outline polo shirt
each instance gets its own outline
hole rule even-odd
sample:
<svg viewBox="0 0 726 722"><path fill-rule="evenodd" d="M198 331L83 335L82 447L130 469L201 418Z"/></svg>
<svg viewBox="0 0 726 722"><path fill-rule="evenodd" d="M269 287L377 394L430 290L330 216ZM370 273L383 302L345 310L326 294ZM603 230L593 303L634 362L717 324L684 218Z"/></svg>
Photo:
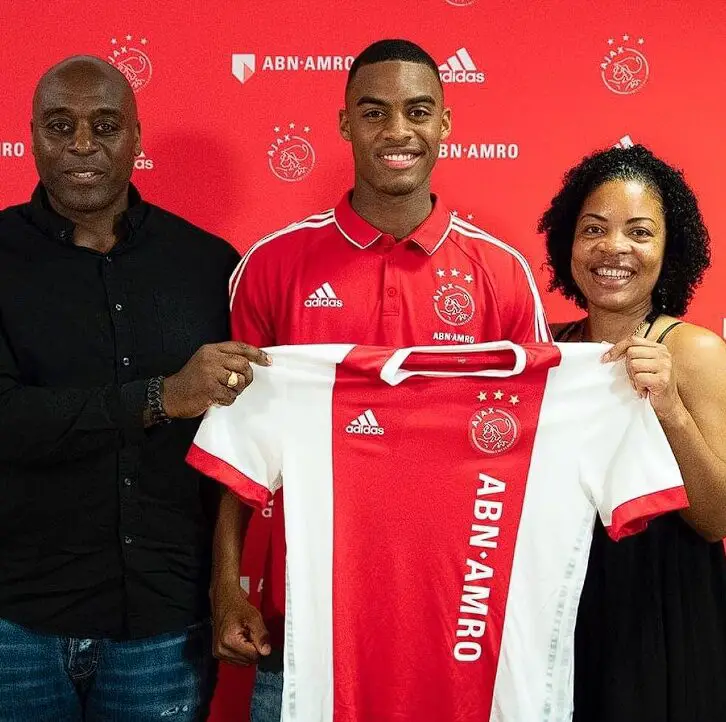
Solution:
<svg viewBox="0 0 726 722"><path fill-rule="evenodd" d="M353 209L347 192L335 208L312 216L264 237L245 254L230 280L232 338L260 347L294 344L339 343L398 346L464 344L503 340L525 343L550 341L546 318L531 269L518 250L452 214L435 195L430 215L406 237L398 240L371 225ZM274 644L282 641L285 592L285 543L282 504L278 499L271 523L258 511L251 521L251 535L268 543L258 551L266 556L262 607ZM267 536L252 526L269 524ZM257 570L248 569L253 578Z"/></svg>

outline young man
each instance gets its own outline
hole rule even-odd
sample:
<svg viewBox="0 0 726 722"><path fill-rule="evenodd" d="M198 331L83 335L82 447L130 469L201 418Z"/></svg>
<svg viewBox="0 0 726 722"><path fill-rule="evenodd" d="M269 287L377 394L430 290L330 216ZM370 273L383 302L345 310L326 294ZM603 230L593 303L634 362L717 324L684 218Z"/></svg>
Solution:
<svg viewBox="0 0 726 722"><path fill-rule="evenodd" d="M141 146L135 99L121 72L98 58L72 57L51 68L39 81L33 100L33 151L40 180L30 202L0 211L0 605L0 720L31 720L35 722L158 719L172 714L176 722L203 719L214 681L208 594L217 489L183 462L201 415L211 404L231 404L238 391L231 382L250 374L248 357L264 362L259 353L228 341L226 280L240 257L229 245L142 199L129 180Z"/></svg>
<svg viewBox="0 0 726 722"><path fill-rule="evenodd" d="M473 226L452 216L439 198L431 195L430 178L441 140L450 135L451 111L444 104L443 90L435 61L421 48L406 40L384 40L369 46L351 66L339 121L341 135L352 144L356 183L334 209L308 218L260 240L245 256L231 279L232 337L260 347L284 344L349 342L395 346L470 343L507 339L519 343L549 340L543 308L530 270L519 252ZM248 515L234 495L224 494L215 543L215 569L212 598L215 616L215 652L219 658L241 664L259 663L252 715L253 722L279 722L282 684L282 654L278 654L283 629L285 552L282 507L279 499L274 513L262 615L250 605L239 586L240 537Z"/></svg>

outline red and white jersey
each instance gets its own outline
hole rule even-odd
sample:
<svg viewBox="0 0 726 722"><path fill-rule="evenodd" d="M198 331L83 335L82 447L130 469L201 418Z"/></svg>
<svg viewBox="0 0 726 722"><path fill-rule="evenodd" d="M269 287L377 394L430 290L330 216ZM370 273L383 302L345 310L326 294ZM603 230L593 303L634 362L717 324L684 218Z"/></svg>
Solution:
<svg viewBox="0 0 726 722"><path fill-rule="evenodd" d="M230 281L233 337L258 346L310 343L349 343L387 345L474 343L504 339L518 343L550 341L546 319L531 269L518 251L476 227L452 215L439 199L435 199L432 212L407 238L398 240L376 229L353 210L347 193L336 208L293 224L262 239L246 253Z"/></svg>
<svg viewBox="0 0 726 722"><path fill-rule="evenodd" d="M485 342L503 339L521 343L550 341L546 318L530 267L518 250L450 213L438 197L429 216L406 238L397 240L375 228L352 209L347 192L334 209L318 214L264 237L245 254L230 281L232 338L260 347L294 344L348 343L399 346ZM257 513L251 522L250 537L264 545L264 531L271 533L271 553L266 565L262 609L275 644L281 643L285 580L284 516L276 508L271 521ZM244 572L254 577L263 573L263 548L260 555L250 561Z"/></svg>
<svg viewBox="0 0 726 722"><path fill-rule="evenodd" d="M573 646L576 611L585 574L595 514L599 513L613 539L641 530L651 517L688 505L679 471L651 405L633 392L622 364L602 364L602 345L586 344L521 346L502 342L472 346L404 349L341 345L270 348L273 365L255 370L255 380L230 407L209 410L187 458L194 467L226 484L245 500L260 507L283 484L288 555L283 722L483 722L558 722L571 719L572 706Z"/></svg>

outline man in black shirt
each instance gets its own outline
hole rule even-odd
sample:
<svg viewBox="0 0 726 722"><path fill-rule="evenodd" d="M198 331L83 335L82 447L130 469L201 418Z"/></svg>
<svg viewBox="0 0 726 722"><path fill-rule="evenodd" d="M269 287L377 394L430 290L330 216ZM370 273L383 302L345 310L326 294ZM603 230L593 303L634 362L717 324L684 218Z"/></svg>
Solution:
<svg viewBox="0 0 726 722"><path fill-rule="evenodd" d="M0 721L156 720L168 717L177 722L203 719L213 685L208 602L211 540L217 502L216 488L183 462L201 415L212 404L230 404L251 378L250 362L267 363L262 352L228 340L227 281L239 257L229 245L142 199L129 181L141 141L133 92L121 73L100 59L75 56L50 69L40 81L33 100L33 148L40 181L29 203L0 211Z"/></svg>

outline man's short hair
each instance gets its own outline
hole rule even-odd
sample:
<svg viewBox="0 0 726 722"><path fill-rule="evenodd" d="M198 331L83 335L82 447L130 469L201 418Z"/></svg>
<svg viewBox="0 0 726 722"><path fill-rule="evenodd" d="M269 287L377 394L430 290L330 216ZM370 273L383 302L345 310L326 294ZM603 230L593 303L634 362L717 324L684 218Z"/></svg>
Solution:
<svg viewBox="0 0 726 722"><path fill-rule="evenodd" d="M435 75L441 86L441 81L437 64L433 58L424 50L413 42L402 39L384 39L371 44L356 57L350 68L346 85L346 91L359 69L364 66L381 62L392 61L412 62L427 65Z"/></svg>

